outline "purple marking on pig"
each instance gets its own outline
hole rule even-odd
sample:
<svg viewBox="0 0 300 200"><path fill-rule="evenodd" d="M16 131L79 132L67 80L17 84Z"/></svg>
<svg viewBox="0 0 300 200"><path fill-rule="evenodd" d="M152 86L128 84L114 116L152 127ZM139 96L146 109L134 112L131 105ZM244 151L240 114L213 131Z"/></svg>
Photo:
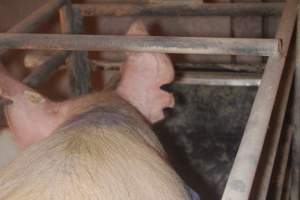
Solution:
<svg viewBox="0 0 300 200"><path fill-rule="evenodd" d="M71 127L90 124L100 126L113 126L122 124L127 123L130 121L130 116L125 115L116 109L99 106L91 109L81 114L80 114L64 123L61 127L63 129L71 128Z"/></svg>
<svg viewBox="0 0 300 200"><path fill-rule="evenodd" d="M192 189L190 187L186 186L186 188L190 196L190 200L200 200L200 196L197 194L199 193L197 193Z"/></svg>

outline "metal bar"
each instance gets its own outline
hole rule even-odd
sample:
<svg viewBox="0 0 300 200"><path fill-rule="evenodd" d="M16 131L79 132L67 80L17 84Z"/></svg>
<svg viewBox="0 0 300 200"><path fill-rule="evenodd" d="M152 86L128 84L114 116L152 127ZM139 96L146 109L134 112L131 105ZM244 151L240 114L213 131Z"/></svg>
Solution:
<svg viewBox="0 0 300 200"><path fill-rule="evenodd" d="M283 191L281 200L291 200L291 196L292 180L292 175L291 170L288 169L287 173L287 177L285 179L285 184L284 182L285 188L285 190Z"/></svg>
<svg viewBox="0 0 300 200"><path fill-rule="evenodd" d="M68 63L69 67L68 67L70 74L70 78L72 90L72 93L77 96L88 93L90 92L92 87L91 85L90 76L91 70L88 59L88 53L81 51L72 52L68 59L67 65ZM66 34L80 34L83 30L83 23L81 13L73 11L72 6L70 0L66 0L67 2L65 6L60 10L60 19L62 28L62 32Z"/></svg>
<svg viewBox="0 0 300 200"><path fill-rule="evenodd" d="M30 32L34 31L41 24L51 17L55 12L58 9L65 3L65 0L51 0L43 6L38 9L35 11L30 15L23 19L22 21L15 25L5 32L9 33L13 33ZM3 110L1 104L0 106L0 126L4 126L5 122ZM1 49L0 52L0 56L2 56L6 53L8 49Z"/></svg>
<svg viewBox="0 0 300 200"><path fill-rule="evenodd" d="M51 34L14 34L2 33L0 36L0 48L21 49L59 50L88 51L128 51L170 53L198 54L229 55L246 55L269 56L274 56L279 54L280 48L280 39L257 39L235 38L214 38L180 37L147 36L106 36L84 35L73 35Z"/></svg>
<svg viewBox="0 0 300 200"><path fill-rule="evenodd" d="M7 122L5 118L4 112L4 108L3 107L5 104L5 102L3 98L0 98L0 129L5 127L7 126Z"/></svg>
<svg viewBox="0 0 300 200"><path fill-rule="evenodd" d="M173 84L184 85L194 85L217 86L228 86L233 87L237 86L242 87L240 86L247 87L257 87L260 83L260 75L256 74L248 73L241 73L219 72L188 72L184 71L186 72L177 72ZM105 84L105 90L110 90L114 88L117 84L120 78L120 74L117 72L115 72L111 79L106 83Z"/></svg>
<svg viewBox="0 0 300 200"><path fill-rule="evenodd" d="M219 86L258 86L260 83L261 75L257 73L241 73L223 72L217 71L211 72L203 71L208 69L212 69L216 70L216 67L224 66L230 68L230 64L202 64L180 63L175 63L175 69L177 69L175 83L178 84L202 85ZM90 60L90 64L94 70L98 69L105 70L113 70L118 71L122 63L120 62L106 62L95 60ZM25 57L25 66L32 68L36 68L36 65L45 62L46 59L50 57L46 56L38 55L30 55ZM237 65L237 67L242 67L243 70L245 66L246 67L252 67L249 65L244 66ZM253 65L253 67L258 67L263 68L263 65ZM66 68L66 66L62 66L62 68ZM202 71L197 71L197 69L202 70ZM186 71L188 70L194 70L192 71ZM260 72L259 70L254 72Z"/></svg>
<svg viewBox="0 0 300 200"><path fill-rule="evenodd" d="M30 32L34 31L38 26L48 19L64 4L65 0L50 0L49 2L44 5L40 8L33 12L32 14L25 18L20 22L8 30L6 31L9 33L13 33Z"/></svg>
<svg viewBox="0 0 300 200"><path fill-rule="evenodd" d="M224 66L230 68L230 64L202 64L180 63L175 63L175 69L177 69L175 83L178 84L206 85L217 86L223 85L224 86L257 86L260 84L261 76L259 73L241 73L223 72L217 71L211 72L203 71L206 70L212 69L216 70L216 67ZM97 60L90 60L90 64L94 70L100 69L108 71L109 70L113 70L118 71L122 63L120 62L105 62ZM49 56L37 55L30 55L30 54L25 57L25 65L29 68L34 68L41 63L45 62ZM250 68L252 65L241 65L237 65L237 67L242 67L243 70L245 66ZM258 68L263 68L263 65L253 65L254 67ZM62 66L62 68L66 68L66 66ZM187 71L191 69L193 71ZM254 72L260 72L259 70ZM200 70L202 71L197 71L197 69Z"/></svg>
<svg viewBox="0 0 300 200"><path fill-rule="evenodd" d="M264 63L252 64L236 64L216 63L192 63L180 62L177 62L173 63L175 70L181 71L188 70L196 70L194 71L201 70L224 70L240 72L249 72L262 73L264 69L265 64ZM120 62L112 62L96 60L91 60L91 65L95 68L99 68L105 70L118 70L122 63Z"/></svg>
<svg viewBox="0 0 300 200"><path fill-rule="evenodd" d="M204 64L178 63L174 63L175 68L177 71L177 75L174 83L181 84L203 85L220 86L220 85L227 86L257 86L260 84L261 76L262 75L258 74L263 69L263 65L235 65L231 66L230 64ZM105 70L119 70L122 63L120 62L105 62L97 60L90 60L90 64L94 70L98 69ZM40 55L32 55L28 54L25 58L25 66L29 68L34 68L41 63L45 62L46 59L50 57L46 56ZM214 69L212 70L222 69L234 69L231 71L240 71L239 68L243 71L249 72L257 72L255 73L242 73L216 72L204 72L204 70ZM67 66L63 66L64 69ZM186 71L188 70L194 70L192 71ZM200 72L196 70L202 70ZM249 68L249 71L246 70Z"/></svg>
<svg viewBox="0 0 300 200"><path fill-rule="evenodd" d="M240 71L245 72L249 72L262 73L264 69L265 63L251 64L246 64L212 63L193 63L179 62L175 62L177 63L173 63L175 69L180 71L185 70L196 70L194 71L203 70L224 70L240 72ZM120 66L122 65L122 61L108 61L96 60L90 59L90 65L91 65L93 69L110 70L119 70ZM40 65L44 62L49 58L49 56L43 55L31 54L27 54L24 59L24 63L25 67L30 68L35 68Z"/></svg>
<svg viewBox="0 0 300 200"><path fill-rule="evenodd" d="M274 108L274 104L285 63L287 54L295 24L296 16L297 0L288 0L285 6L280 22L276 37L282 40L282 56L271 56L268 60L262 80L255 99L252 108L244 133L243 137L232 168L229 178L226 185L222 200L245 200L249 199L250 194L263 146L266 135L269 125L271 114Z"/></svg>
<svg viewBox="0 0 300 200"><path fill-rule="evenodd" d="M265 156L261 159L260 163L262 167L259 170L259 174L257 178L259 179L255 186L258 190L253 192L252 197L256 200L264 200L266 199L271 178L274 167L275 159L278 153L279 144L282 133L282 129L284 121L286 114L287 106L290 95L290 93L292 86L295 69L295 52L290 52L283 76L281 80L280 86L278 90L276 102L275 101L276 106L272 113L271 119L269 123L270 125L268 129L267 138L264 145L264 150ZM290 134L290 132L287 132L286 135Z"/></svg>
<svg viewBox="0 0 300 200"><path fill-rule="evenodd" d="M35 11L30 15L14 26L8 30L7 29L7 33L15 33L30 32L34 31L37 27L51 17L55 12L58 9L64 4L65 0L51 0L43 6ZM7 50L1 50L0 53L1 56Z"/></svg>
<svg viewBox="0 0 300 200"><path fill-rule="evenodd" d="M39 66L26 77L22 82L31 87L36 87L43 81L47 80L59 67L60 66L64 64L67 57L69 53L67 52L57 52L52 56L47 59Z"/></svg>
<svg viewBox="0 0 300 200"><path fill-rule="evenodd" d="M73 4L74 9L80 10L81 14L84 16L115 16L119 17L130 16L197 16L264 16L280 15L282 11L284 4L282 3L216 3L204 3L201 1L196 2L194 1L164 1L157 3L112 3L90 4Z"/></svg>
<svg viewBox="0 0 300 200"><path fill-rule="evenodd" d="M286 134L284 140L285 140L282 146L280 147L282 148L280 152L279 150L279 160L278 165L276 165L277 170L276 171L276 179L275 181L276 185L274 189L271 193L271 198L269 199L278 200L282 199L282 195L284 187L285 178L287 178L288 174L286 173L288 168L288 163L290 152L291 143L292 135L294 131L293 128L288 128L288 129L285 134Z"/></svg>
<svg viewBox="0 0 300 200"><path fill-rule="evenodd" d="M299 200L300 198L300 111L299 113L300 107L300 9L298 8L297 28L296 41L296 68L294 86L294 91L293 89L294 95L294 107L292 111L293 116L292 117L293 123L295 127L296 130L293 136L292 145L292 152L291 171L292 175L291 176L292 181L291 188L291 200Z"/></svg>
<svg viewBox="0 0 300 200"><path fill-rule="evenodd" d="M217 72L180 72L176 74L175 84L176 83L188 85L197 85L218 86L242 86L246 87L253 86L259 86L259 85L261 81L261 76L257 75L258 74L241 73Z"/></svg>

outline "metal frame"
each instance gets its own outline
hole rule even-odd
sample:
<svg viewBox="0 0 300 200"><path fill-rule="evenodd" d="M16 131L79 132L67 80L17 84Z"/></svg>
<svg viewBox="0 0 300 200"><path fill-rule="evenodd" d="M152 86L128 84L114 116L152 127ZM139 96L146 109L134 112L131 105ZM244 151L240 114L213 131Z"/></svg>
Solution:
<svg viewBox="0 0 300 200"><path fill-rule="evenodd" d="M75 51L70 54L68 59L68 63L71 76L71 82L73 93L74 95L78 95L85 94L91 91L90 73L91 69L89 65L88 58L88 53L81 51ZM66 3L64 7L59 10L62 33L67 34L80 34L83 30L83 21L82 17L80 13L73 10L71 0L66 0ZM55 40L50 40L53 41Z"/></svg>
<svg viewBox="0 0 300 200"><path fill-rule="evenodd" d="M281 44L279 39L266 39L232 38L213 38L179 37L153 36L118 36L84 35L43 34L36 34L0 33L0 48L21 49L57 50L90 51L135 51L154 52L165 53L188 54L200 54L223 55L245 55L268 56L277 56L280 52L280 46Z"/></svg>
<svg viewBox="0 0 300 200"><path fill-rule="evenodd" d="M128 3L118 3L110 2L112 3L90 4L75 4L73 9L79 10L83 16L115 16L119 17L132 16L259 16L257 15L265 16L280 15L282 11L284 4L282 3L261 3L257 2L253 3L206 3L191 1L174 1L163 1L151 3L134 3L136 4Z"/></svg>
<svg viewBox="0 0 300 200"><path fill-rule="evenodd" d="M286 4L282 15L276 37L282 39L282 54L279 56L273 56L269 58L263 75L262 81L255 98L252 108L244 133L241 143L232 168L224 193L222 199L224 200L247 199L250 195L262 151L269 126L271 115L274 108L276 96L278 92L280 82L282 77L282 73L285 65L287 55L289 48L292 35L297 14L297 0L289 0ZM280 130L281 126L277 128Z"/></svg>
<svg viewBox="0 0 300 200"><path fill-rule="evenodd" d="M69 66L74 72L74 79L77 90L76 95L89 92L89 79L88 75L80 76L82 72L86 74L86 55L83 51L142 51L168 53L201 54L246 55L269 56L262 78L245 76L236 73L227 77L223 75L221 80L206 74L183 74L182 84L204 84L210 82L231 85L239 85L235 79L242 82L245 87L247 82L252 85L259 85L259 87L239 149L236 157L222 198L224 200L246 200L251 197L255 199L266 199L275 159L278 152L278 146L294 73L294 66L286 64L290 43L294 30L297 13L297 0L287 0L286 4L278 3L245 3L201 4L190 1L158 1L154 3L103 3L95 5L74 4L72 7L69 0L53 0L5 33L0 33L0 47L2 55L8 49L41 49L61 51L48 58L23 81L27 84L35 87L57 69L67 57L71 60ZM242 38L223 38L136 36L107 36L79 35L81 25L76 24L76 19L82 16L174 16L255 16L259 15L266 16L282 14L276 37L272 39ZM54 12L60 8L62 28L64 34L31 34L22 32L32 32L37 26L51 16ZM267 161L261 157L267 148ZM254 187L255 180L260 180L259 184ZM285 149L289 148L291 141L287 143ZM73 55L80 55L78 61ZM271 136L271 143L265 140ZM286 166L286 157L282 166ZM257 177L263 173L263 178ZM286 150L284 156L288 154Z"/></svg>

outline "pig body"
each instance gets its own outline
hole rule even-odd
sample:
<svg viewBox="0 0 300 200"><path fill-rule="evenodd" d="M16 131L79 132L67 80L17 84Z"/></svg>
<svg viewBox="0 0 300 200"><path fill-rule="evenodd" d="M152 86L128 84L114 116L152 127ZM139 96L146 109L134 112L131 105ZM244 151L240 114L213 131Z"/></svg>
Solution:
<svg viewBox="0 0 300 200"><path fill-rule="evenodd" d="M68 120L63 124L49 137L31 146L16 160L0 173L0 199L20 199L24 200L41 199L74 199L92 199L115 200L125 199L136 200L144 199L149 200L181 200L190 199L181 180L171 168L167 162L164 151L154 134L134 109L114 93L109 93L99 97L97 104L87 105L84 111Z"/></svg>
<svg viewBox="0 0 300 200"><path fill-rule="evenodd" d="M189 190L169 164L163 148L148 124L160 120L164 117L161 109L174 106L173 96L167 92L161 90L161 86L172 81L174 77L174 72L171 62L165 54L139 53L128 53L127 58L121 69L121 75L120 82L115 91L96 93L62 102L53 102L35 91L10 77L3 68L0 72L0 95L12 103L5 106L5 113L10 129L15 133L16 142L26 150L14 161L0 172L0 200L32 200L36 199L51 200L77 200L81 199L114 200L185 200L196 199L194 193L190 196ZM129 34L148 34L140 21L130 28Z"/></svg>

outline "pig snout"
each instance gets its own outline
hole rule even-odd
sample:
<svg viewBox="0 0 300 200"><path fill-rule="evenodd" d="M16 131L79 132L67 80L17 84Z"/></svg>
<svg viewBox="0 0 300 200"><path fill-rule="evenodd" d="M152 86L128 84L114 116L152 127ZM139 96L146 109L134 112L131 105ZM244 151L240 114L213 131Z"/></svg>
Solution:
<svg viewBox="0 0 300 200"><path fill-rule="evenodd" d="M127 58L121 68L121 80L117 91L119 95L136 107L146 118L149 122L154 123L164 118L164 115L162 111L165 108L174 106L174 98L172 94L161 90L161 86L169 83L173 81L175 72L171 61L167 55L158 53L139 53L129 52L127 54ZM128 35L148 35L145 27L141 21L138 21L129 28Z"/></svg>

